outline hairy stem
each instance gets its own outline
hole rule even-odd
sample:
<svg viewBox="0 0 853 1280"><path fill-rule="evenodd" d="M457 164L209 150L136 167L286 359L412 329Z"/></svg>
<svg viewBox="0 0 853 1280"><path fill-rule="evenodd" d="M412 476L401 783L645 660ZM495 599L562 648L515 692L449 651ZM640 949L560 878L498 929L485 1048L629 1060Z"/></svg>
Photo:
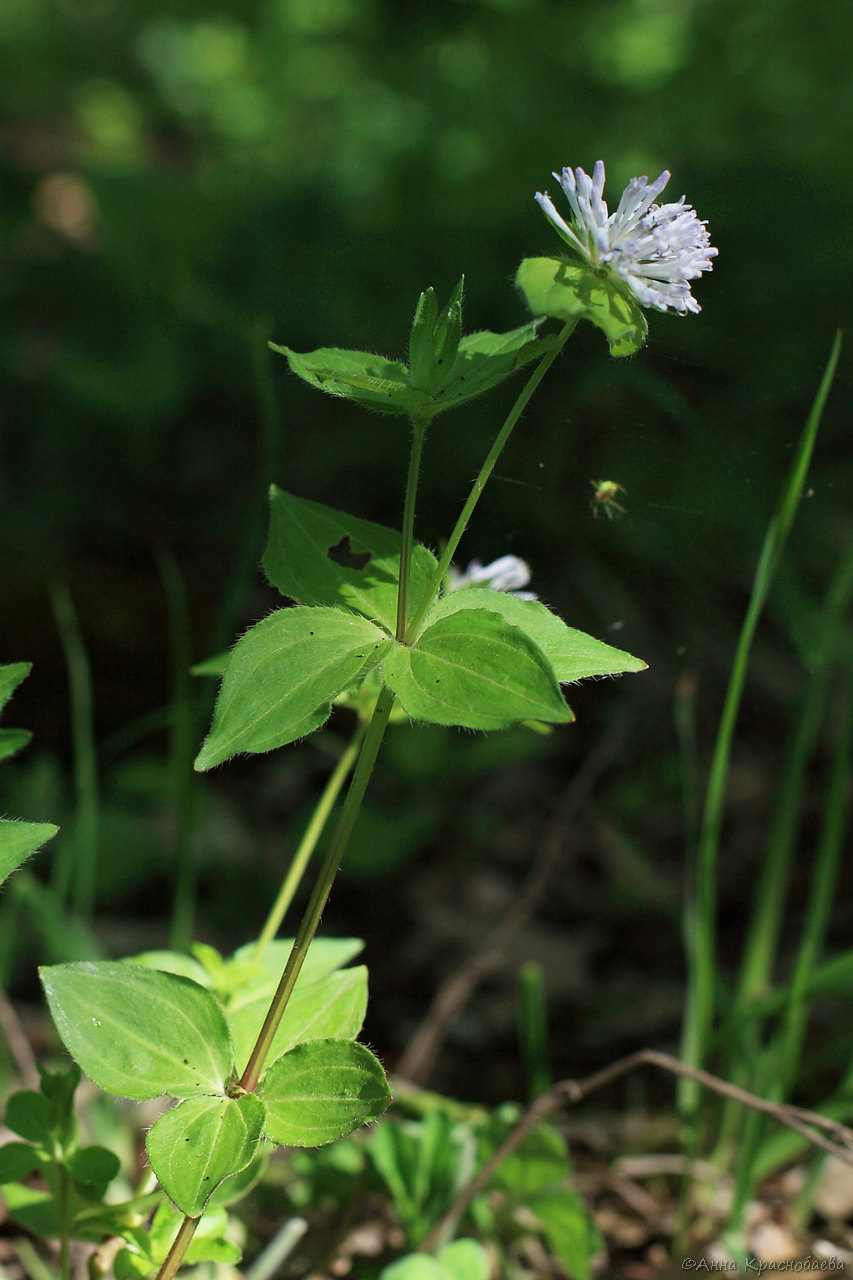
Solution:
<svg viewBox="0 0 853 1280"><path fill-rule="evenodd" d="M406 485L401 540L396 626L396 639L402 641L405 637L411 559L414 539L414 522L417 491L423 447L428 421L412 418L412 437Z"/></svg>
<svg viewBox="0 0 853 1280"><path fill-rule="evenodd" d="M342 754L329 778L292 860L290 867L256 944L252 958L257 963L270 942L275 938L344 783L352 769L367 729L368 720L360 719L352 738Z"/></svg>

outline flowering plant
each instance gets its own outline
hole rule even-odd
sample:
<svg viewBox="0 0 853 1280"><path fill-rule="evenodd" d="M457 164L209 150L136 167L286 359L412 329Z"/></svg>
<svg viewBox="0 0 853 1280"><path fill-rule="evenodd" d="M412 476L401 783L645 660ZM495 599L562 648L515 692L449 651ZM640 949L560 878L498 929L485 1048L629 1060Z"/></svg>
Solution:
<svg viewBox="0 0 853 1280"><path fill-rule="evenodd" d="M442 309L431 287L418 300L405 361L328 347L304 355L277 345L295 374L316 389L411 421L411 448L400 533L272 487L264 571L287 603L246 631L227 657L210 730L195 759L202 772L245 752L260 753L283 747L317 730L342 702L357 712L353 739L321 803L325 820L351 767L353 777L294 940L273 942L293 886L274 905L260 939L225 960L208 948L196 948L195 959L158 952L129 961L56 965L42 970L42 980L59 1033L78 1064L106 1091L140 1099L166 1095L179 1101L150 1127L146 1144L150 1165L184 1220L157 1274L166 1280L180 1267L212 1195L238 1194L270 1143L309 1147L333 1141L383 1113L391 1098L384 1071L370 1051L356 1042L366 1008L366 970L342 968L360 945L312 941L362 803L392 711L412 721L485 730L525 723L564 724L574 719L561 688L583 678L641 671L646 663L572 628L523 588L530 577L524 562L507 555L485 567L473 560L461 575L451 563L496 461L530 398L581 318L602 328L615 356L638 350L647 332L642 307L698 312L688 282L710 268L714 253L706 228L688 204L654 205L669 176L633 179L613 215L603 200L604 168L599 161L591 179L581 170L564 169L560 180L573 212L568 224L542 192L535 198L577 259L540 258L523 261L517 279L536 318L508 333L462 334L462 281ZM416 498L425 440L432 417L492 388L531 362L534 368L495 438L440 556L415 540ZM124 1275L151 1264L151 1255L123 1259ZM539 333L544 316L565 321L559 335Z"/></svg>

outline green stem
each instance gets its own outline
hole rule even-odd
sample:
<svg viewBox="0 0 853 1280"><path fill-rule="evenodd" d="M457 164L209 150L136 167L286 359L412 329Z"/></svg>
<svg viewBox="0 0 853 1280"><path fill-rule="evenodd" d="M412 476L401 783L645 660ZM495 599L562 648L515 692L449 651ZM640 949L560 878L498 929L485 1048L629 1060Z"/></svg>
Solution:
<svg viewBox="0 0 853 1280"><path fill-rule="evenodd" d="M404 635L405 642L409 642L416 633L424 615L441 587L454 554L470 520L472 514L501 453L526 406L578 322L576 317L565 324L554 345L541 359L519 395L503 424L473 484L468 498L445 547L429 585L409 622Z"/></svg>
<svg viewBox="0 0 853 1280"><path fill-rule="evenodd" d="M64 1166L60 1163L59 1170L59 1202L58 1206L60 1230L60 1266L61 1280L71 1280L70 1254L69 1243L70 1232L69 1227L69 1176Z"/></svg>
<svg viewBox="0 0 853 1280"><path fill-rule="evenodd" d="M156 1280L172 1280L180 1267L186 1252L200 1222L200 1218L186 1216L183 1221L170 1250L159 1271Z"/></svg>
<svg viewBox="0 0 853 1280"><path fill-rule="evenodd" d="M67 855L56 871L54 887L63 898L73 876L72 906L85 921L91 919L94 900L99 838L99 798L97 756L93 720L93 706L91 672L71 593L64 583L52 589L51 599L67 667L71 710L75 792L74 863L72 869L67 862Z"/></svg>
<svg viewBox="0 0 853 1280"><path fill-rule="evenodd" d="M251 1093L256 1087L276 1032L295 985L318 925L364 797L394 702L394 693L383 687L365 736L349 789L334 833L320 870L277 990L240 1082L241 1089Z"/></svg>
<svg viewBox="0 0 853 1280"><path fill-rule="evenodd" d="M367 719L361 718L350 742L340 757L326 785L294 856L287 874L255 946L252 959L257 963L269 944L274 939L283 920L344 783L355 762L368 725Z"/></svg>
<svg viewBox="0 0 853 1280"><path fill-rule="evenodd" d="M400 564L397 605L396 636L397 641L403 641L406 631L406 622L411 559L414 540L414 526L416 499L423 447L428 420L412 418L412 436L406 485L401 537Z"/></svg>

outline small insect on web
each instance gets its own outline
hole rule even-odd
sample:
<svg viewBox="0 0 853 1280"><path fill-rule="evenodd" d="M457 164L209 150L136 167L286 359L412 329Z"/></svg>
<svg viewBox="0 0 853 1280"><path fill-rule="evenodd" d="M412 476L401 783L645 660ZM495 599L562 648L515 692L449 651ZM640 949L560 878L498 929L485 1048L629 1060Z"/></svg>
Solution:
<svg viewBox="0 0 853 1280"><path fill-rule="evenodd" d="M609 519L613 519L616 512L624 514L626 510L618 500L620 494L625 494L626 490L621 484L610 480L590 480L595 491L590 504L595 518L602 509Z"/></svg>

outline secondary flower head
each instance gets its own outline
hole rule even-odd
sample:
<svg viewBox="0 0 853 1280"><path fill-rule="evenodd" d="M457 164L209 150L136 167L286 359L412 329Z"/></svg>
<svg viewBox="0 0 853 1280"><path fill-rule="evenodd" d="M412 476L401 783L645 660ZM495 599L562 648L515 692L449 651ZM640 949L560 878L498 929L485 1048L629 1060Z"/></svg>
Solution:
<svg viewBox="0 0 853 1280"><path fill-rule="evenodd" d="M454 591L476 586L484 586L492 590L503 591L513 594L523 599L537 599L534 594L519 590L530 583L531 573L527 563L515 555L506 555L485 566L477 560L472 560L463 572L451 564L448 569L447 582L447 591Z"/></svg>
<svg viewBox="0 0 853 1280"><path fill-rule="evenodd" d="M562 217L547 194L536 192L535 200L563 239L595 267L607 269L627 284L642 305L664 311L671 308L680 313L701 311L692 295L689 282L712 268L712 259L719 251L711 245L707 227L683 196L676 202L661 204L653 203L669 182L671 174L665 169L651 184L645 176L630 179L613 214L603 198L605 171L603 161L596 162L591 179L582 169L564 168L561 174L554 173L570 204L573 216L571 225Z"/></svg>

